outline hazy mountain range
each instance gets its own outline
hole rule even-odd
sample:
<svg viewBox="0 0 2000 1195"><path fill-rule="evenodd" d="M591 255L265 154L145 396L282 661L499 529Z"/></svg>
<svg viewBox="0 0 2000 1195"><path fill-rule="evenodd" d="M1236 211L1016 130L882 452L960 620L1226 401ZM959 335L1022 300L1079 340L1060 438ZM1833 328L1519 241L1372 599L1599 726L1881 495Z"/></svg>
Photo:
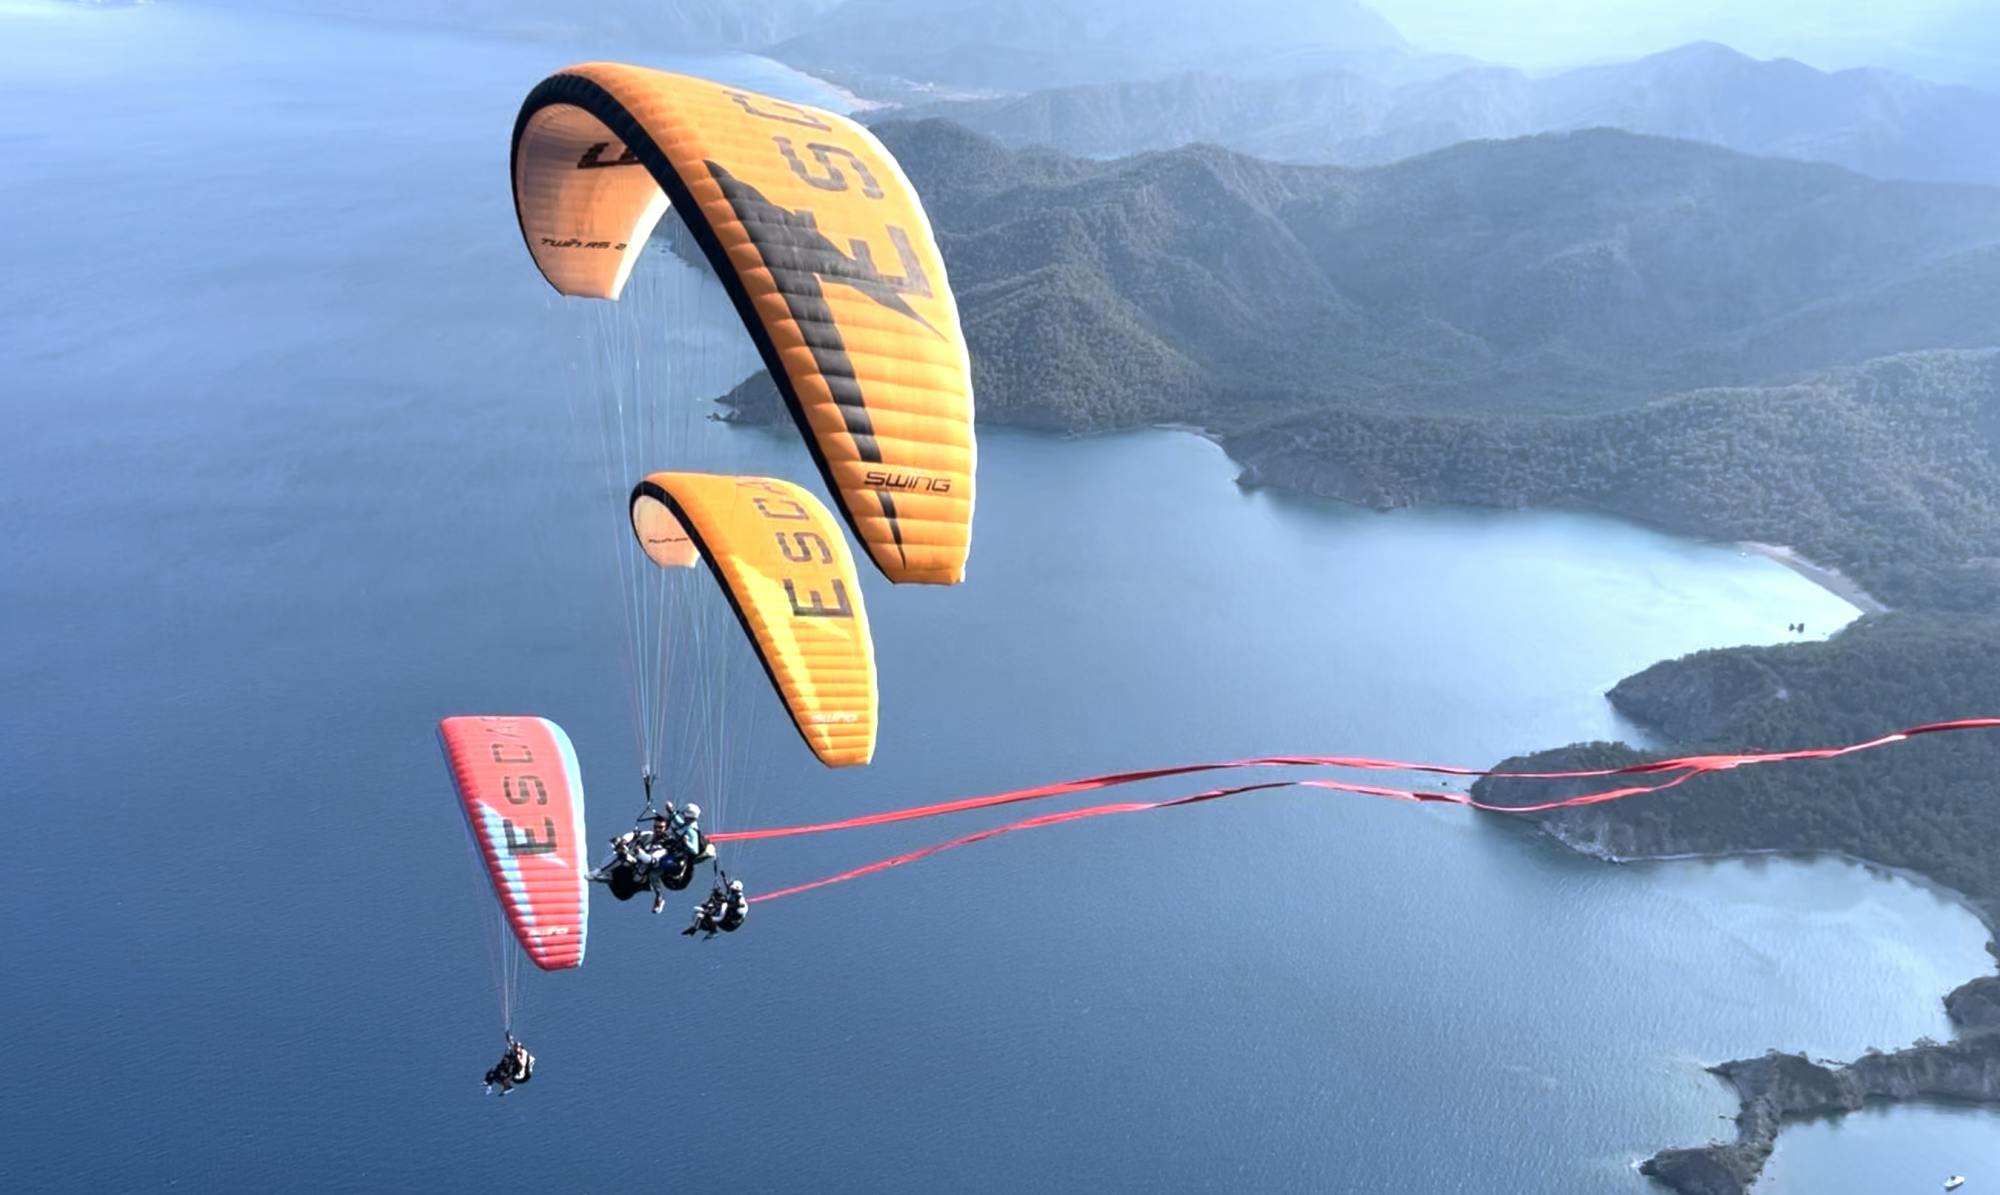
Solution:
<svg viewBox="0 0 2000 1195"><path fill-rule="evenodd" d="M1358 165L1385 163L1464 141L1601 127L1707 142L1750 153L1836 163L1877 177L2000 183L2000 95L1870 68L1825 72L1790 59L1757 60L1714 42L1696 43L1638 59L1544 75L1424 51L1361 0L1243 0L1227 6L1160 0L603 0L584 7L539 0L267 0L269 6L522 36L631 39L631 57L644 62L649 49L732 49L763 53L877 100L906 105L879 118L945 117L1015 146L1044 145L1100 158L1205 141L1277 161ZM1964 58L1948 74L1965 77L1980 55L2000 57L2000 22L1969 11L1925 17L1920 42L1957 48ZM1884 55L1907 59L1911 47L1884 42Z"/></svg>
<svg viewBox="0 0 2000 1195"><path fill-rule="evenodd" d="M1241 0L1229 5L1163 3L1159 0L949 0L847 0L804 32L769 48L767 53L796 67L879 88L919 83L1010 92L1088 82L1141 79L1190 70L1227 74L1283 75L1341 66L1388 78L1445 70L1459 60L1437 62L1411 48L1390 23L1356 0Z"/></svg>
<svg viewBox="0 0 2000 1195"><path fill-rule="evenodd" d="M262 10L276 8L507 35L632 39L632 57L642 61L648 49L733 49L767 54L789 64L845 82L865 81L881 92L900 94L934 87L945 92L1024 90L1092 81L1144 78L1185 71L1294 73L1340 65L1401 77L1415 70L1442 71L1467 60L1425 54L1409 46L1391 24L1358 0L1240 0L1229 7L1175 0L594 0L587 5L521 0L199 0Z"/></svg>
<svg viewBox="0 0 2000 1195"><path fill-rule="evenodd" d="M723 48L765 53L846 76L869 76L900 93L912 82L948 93L985 89L1014 93L1052 86L1166 76L1187 71L1300 74L1338 64L1386 79L1436 74L1454 64L1506 63L1543 71L1568 64L1623 61L1672 44L1705 39L1727 42L1762 58L1793 57L1828 67L1885 66L1927 79L2000 87L2000 24L1987 0L1911 0L1892 6L1857 0L1694 0L1653 10L1556 0L1486 8L1452 0L1249 0L1231 6L1180 0L723 0L483 0L169 0L345 15L486 33L631 38L634 58L649 48Z"/></svg>
<svg viewBox="0 0 2000 1195"><path fill-rule="evenodd" d="M841 0L587 0L575 3L552 0L193 0L198 3L262 11L283 10L477 34L550 39L628 40L631 60L644 61L651 50L759 50L793 36Z"/></svg>
<svg viewBox="0 0 2000 1195"><path fill-rule="evenodd" d="M1463 141L1603 126L1700 141L1758 154L1836 163L1882 177L2000 183L2000 95L1964 87L1939 85L1876 69L1825 73L1791 60L1758 61L1714 43L1700 43L1629 62L1537 78L1509 68L1464 69L1439 78L1390 84L1352 71L1319 71L1281 77L1239 78L1200 72L1138 82L1098 83L980 101L929 104L906 114L949 118L1012 145L1045 144L1076 154L1109 156L1209 141L1273 160L1364 165L1392 161Z"/></svg>

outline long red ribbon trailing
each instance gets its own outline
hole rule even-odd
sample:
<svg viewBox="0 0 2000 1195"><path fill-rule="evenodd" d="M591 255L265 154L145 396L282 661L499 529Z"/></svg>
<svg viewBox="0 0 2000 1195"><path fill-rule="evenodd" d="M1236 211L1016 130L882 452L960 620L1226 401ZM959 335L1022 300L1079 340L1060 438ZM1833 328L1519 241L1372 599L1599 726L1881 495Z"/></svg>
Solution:
<svg viewBox="0 0 2000 1195"><path fill-rule="evenodd" d="M1922 735L1959 730L2000 728L2000 718L1973 718L1924 724L1867 741L1843 746L1741 754L1684 756L1598 770L1527 772L1506 772L1436 764L1397 761L1357 756L1263 756L1230 761L1197 763L1111 773L992 794L881 812L826 822L715 833L712 837L716 842L751 841L856 829L1068 795L1152 780L1213 771L1269 767L1327 767L1381 771L1403 771L1476 778L1515 779L1588 779L1689 770L1698 773L1726 770L1748 764L1838 757L1880 747ZM1548 807L1519 807L1524 813Z"/></svg>
<svg viewBox="0 0 2000 1195"><path fill-rule="evenodd" d="M1308 787L1404 801L1447 803L1487 812L1525 814L1601 803L1674 788L1697 776L1749 765L1836 758L1935 733L2000 728L2000 718L1973 718L1924 724L1862 742L1838 746L1770 752L1684 756L1607 769L1536 772L1505 772L1347 756L1272 756L1116 773L823 823L715 834L716 841L746 841L852 829L1041 799L1155 779L1219 770L1270 767L1336 767L1506 779L1583 779L1679 772L1661 783L1620 787L1527 805L1502 805L1479 801L1464 793L1394 788L1315 778L1276 780L1213 789L1191 795L1157 801L1109 803L1023 819L926 846L813 881L758 895L756 902L773 900L837 884L1006 834L1097 817L1191 805L1249 793L1291 787Z"/></svg>

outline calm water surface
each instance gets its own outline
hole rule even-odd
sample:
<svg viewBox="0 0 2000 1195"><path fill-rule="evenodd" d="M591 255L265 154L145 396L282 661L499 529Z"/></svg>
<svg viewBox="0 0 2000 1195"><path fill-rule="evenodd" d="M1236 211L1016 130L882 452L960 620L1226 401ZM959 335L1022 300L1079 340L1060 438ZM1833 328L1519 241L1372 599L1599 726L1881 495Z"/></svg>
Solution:
<svg viewBox="0 0 2000 1195"><path fill-rule="evenodd" d="M1711 1136L1734 1105L1701 1066L1777 1044L1837 1056L1947 1032L1937 996L1988 965L1976 921L1926 890L1831 862L1604 867L1461 812L1287 793L1015 837L768 908L737 938L700 947L635 906L600 905L585 971L536 985L523 1025L544 1063L534 1088L500 1104L478 1094L497 1036L474 883L430 733L445 712L537 710L564 723L579 744L600 832L629 815L637 794L602 495L577 419L585 316L547 294L519 247L506 190L505 141L519 96L549 69L619 47L528 45L300 24L164 6L98 12L1 3L0 207L11 219L0 333L9 434L0 440L0 754L12 769L9 865L0 871L0 1012L11 1077L0 1089L0 1187L87 1190L601 1189L625 1181L809 1192L1062 1189L1637 1192L1636 1156ZM1156 433L1067 442L988 432L972 580L958 591L870 589L885 712L877 766L839 775L815 768L773 711L747 723L739 823L888 807L1108 768L1267 751L1338 751L1482 763L1530 746L1629 735L1599 695L1629 671L1704 646L1777 640L1792 620L1831 631L1852 609L1773 563L1592 518L1426 511L1384 517L1237 491L1230 462L1198 438ZM1904 1110L1791 1133L1773 1167L1773 1190L1848 1190L1880 1158L1945 1172L2000 1153L1992 1116ZM737 872L768 887L860 862L960 829L915 826L738 851ZM790 435L707 428L703 465L809 477ZM822 101L818 86L757 58L650 58L657 63ZM703 332L708 392L740 378L751 358L721 320Z"/></svg>

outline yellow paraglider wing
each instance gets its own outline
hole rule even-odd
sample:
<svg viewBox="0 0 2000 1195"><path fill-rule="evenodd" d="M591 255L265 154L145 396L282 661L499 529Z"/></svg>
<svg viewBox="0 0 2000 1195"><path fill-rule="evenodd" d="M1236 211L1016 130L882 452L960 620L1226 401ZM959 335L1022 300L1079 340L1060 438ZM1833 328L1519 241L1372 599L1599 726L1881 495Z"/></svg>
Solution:
<svg viewBox="0 0 2000 1195"><path fill-rule="evenodd" d="M777 479L665 472L649 475L631 494L632 529L646 554L663 567L691 567L697 557L706 561L728 597L800 732L821 762L834 767L866 764L874 752L878 699L872 643L853 559L830 512L805 489Z"/></svg>
<svg viewBox="0 0 2000 1195"><path fill-rule="evenodd" d="M951 584L961 581L969 549L975 458L969 361L955 303L929 221L897 163L867 129L836 114L690 77L619 64L589 63L554 74L530 92L515 124L512 158L516 209L524 237L543 275L564 294L616 299L652 229L670 205L678 211L727 288L856 538L891 581Z"/></svg>

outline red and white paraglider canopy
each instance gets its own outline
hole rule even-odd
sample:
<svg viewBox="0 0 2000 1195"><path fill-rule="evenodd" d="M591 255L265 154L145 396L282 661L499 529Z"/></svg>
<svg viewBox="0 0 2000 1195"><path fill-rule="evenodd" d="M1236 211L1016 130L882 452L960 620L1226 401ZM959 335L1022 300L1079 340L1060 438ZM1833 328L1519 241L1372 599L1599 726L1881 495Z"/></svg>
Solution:
<svg viewBox="0 0 2000 1195"><path fill-rule="evenodd" d="M466 821L510 927L527 958L545 971L579 966L585 954L588 903L585 856L585 819L580 769L570 739L557 724L539 717L459 716L441 720L439 734Z"/></svg>

